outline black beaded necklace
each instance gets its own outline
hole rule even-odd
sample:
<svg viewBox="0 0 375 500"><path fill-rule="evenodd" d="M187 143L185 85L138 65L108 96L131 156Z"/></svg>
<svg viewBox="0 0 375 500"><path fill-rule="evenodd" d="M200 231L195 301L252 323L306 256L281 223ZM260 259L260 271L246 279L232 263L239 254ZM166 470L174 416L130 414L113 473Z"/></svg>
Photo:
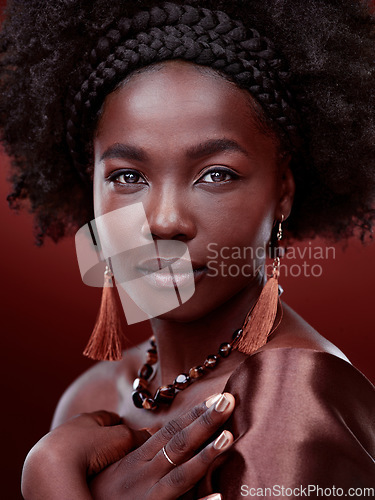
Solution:
<svg viewBox="0 0 375 500"><path fill-rule="evenodd" d="M154 411L158 409L160 405L170 405L173 401L177 393L185 389L193 382L203 376L218 365L220 359L228 357L239 340L242 334L242 329L237 329L233 334L231 343L224 342L220 345L217 355L212 354L207 357L203 364L190 368L189 373L182 373L178 375L172 384L158 387L153 397L147 389L150 381L155 373L154 366L158 359L156 342L154 336L150 340L151 347L147 352L147 356L146 363L142 366L138 372L138 377L134 380L133 387L132 397L134 405L138 408Z"/></svg>

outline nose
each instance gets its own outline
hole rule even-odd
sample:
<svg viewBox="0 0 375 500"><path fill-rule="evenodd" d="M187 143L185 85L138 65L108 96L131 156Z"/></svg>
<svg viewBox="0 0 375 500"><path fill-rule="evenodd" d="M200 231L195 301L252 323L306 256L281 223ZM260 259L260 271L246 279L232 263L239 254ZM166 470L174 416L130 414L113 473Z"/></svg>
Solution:
<svg viewBox="0 0 375 500"><path fill-rule="evenodd" d="M144 199L144 206L150 231L153 239L177 239L181 241L189 240L194 238L197 231L192 208L187 199L180 190L170 186L164 186L164 188L149 194L147 201Z"/></svg>

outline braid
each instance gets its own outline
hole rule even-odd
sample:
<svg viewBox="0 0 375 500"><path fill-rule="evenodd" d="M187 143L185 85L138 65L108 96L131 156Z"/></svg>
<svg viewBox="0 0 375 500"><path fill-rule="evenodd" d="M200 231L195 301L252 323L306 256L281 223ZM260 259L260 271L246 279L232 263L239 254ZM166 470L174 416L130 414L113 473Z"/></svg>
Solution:
<svg viewBox="0 0 375 500"><path fill-rule="evenodd" d="M285 146L289 150L295 151L301 148L301 134L299 130L299 118L296 112L291 91L290 74L287 70L284 63L276 53L271 42L253 29L247 31L240 21L232 20L225 12L166 3L158 7L137 13L133 18L122 18L117 22L117 26L109 30L106 35L100 38L95 48L91 51L86 69L86 75L80 75L81 86L77 93L73 91L71 97L68 101L67 140L71 155L82 178L87 179L84 170L87 163L87 149L98 112L106 96L131 72L146 65L172 59L184 59L200 65L209 66L227 76L239 86L248 90L259 103L270 121L277 129Z"/></svg>

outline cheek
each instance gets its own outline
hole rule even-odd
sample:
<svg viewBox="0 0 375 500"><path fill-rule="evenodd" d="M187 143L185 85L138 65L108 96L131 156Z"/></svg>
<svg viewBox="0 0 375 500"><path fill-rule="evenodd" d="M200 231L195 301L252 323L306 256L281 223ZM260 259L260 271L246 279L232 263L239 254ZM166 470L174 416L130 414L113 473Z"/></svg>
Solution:
<svg viewBox="0 0 375 500"><path fill-rule="evenodd" d="M277 183L268 179L268 183L254 183L253 187L238 191L235 196L229 197L210 209L206 208L204 219L205 220L204 229L209 266L214 276L217 272L219 276L224 277L229 288L241 286L263 266L273 225L276 202L276 196L275 187Z"/></svg>
<svg viewBox="0 0 375 500"><path fill-rule="evenodd" d="M273 222L274 208L274 204L263 205L259 204L255 206L252 204L242 205L240 216L238 217L239 229L242 233L240 238L254 246L264 247L269 240L271 234Z"/></svg>
<svg viewBox="0 0 375 500"><path fill-rule="evenodd" d="M217 203L205 206L199 209L203 232L220 244L240 246L248 245L264 247L268 241L271 234L273 223L276 204L276 198L274 185L270 185L268 190L264 189L245 189L241 192L237 192L235 196L229 196Z"/></svg>
<svg viewBox="0 0 375 500"><path fill-rule="evenodd" d="M207 235L206 246L208 250L213 249L217 252L208 252L207 256L210 261L216 254L215 262L210 265L214 267L225 266L225 269L245 269L250 265L251 274L254 274L255 270L262 266L264 262L271 233L273 221L272 213L264 213L244 212L245 208L235 220L229 220L225 217L215 225ZM247 277L243 279L247 282Z"/></svg>

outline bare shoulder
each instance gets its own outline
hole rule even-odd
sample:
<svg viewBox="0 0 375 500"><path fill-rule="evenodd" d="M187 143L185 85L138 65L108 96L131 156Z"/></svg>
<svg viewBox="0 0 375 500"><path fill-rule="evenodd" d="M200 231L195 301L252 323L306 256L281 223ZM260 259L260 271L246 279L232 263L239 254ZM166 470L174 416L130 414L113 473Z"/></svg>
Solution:
<svg viewBox="0 0 375 500"><path fill-rule="evenodd" d="M133 373L134 366L139 366L137 362L139 347L134 347L126 351L122 360L114 362L112 361L105 361L99 362L76 379L65 391L59 401L55 411L51 427L54 428L75 415L86 412L92 412L98 410L104 410L118 412L123 384L126 384L131 378L131 373Z"/></svg>
<svg viewBox="0 0 375 500"><path fill-rule="evenodd" d="M291 308L287 304L283 303L283 309L284 313L282 322L279 327L271 337L269 341L261 350L283 347L295 347L316 350L332 354L348 362L350 361L341 350L320 334L307 322Z"/></svg>

